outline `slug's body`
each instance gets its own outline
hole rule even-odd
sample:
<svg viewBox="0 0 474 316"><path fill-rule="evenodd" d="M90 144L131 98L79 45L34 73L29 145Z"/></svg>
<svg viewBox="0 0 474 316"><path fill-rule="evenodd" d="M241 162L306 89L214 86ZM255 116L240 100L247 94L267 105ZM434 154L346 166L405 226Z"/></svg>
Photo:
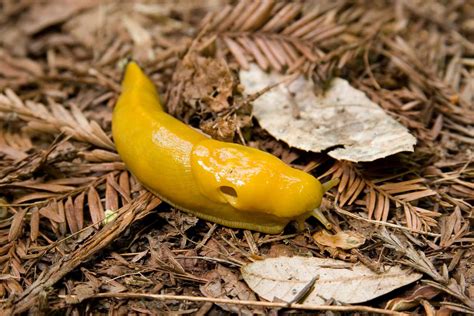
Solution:
<svg viewBox="0 0 474 316"><path fill-rule="evenodd" d="M278 233L292 220L304 221L320 205L324 188L319 181L305 172L291 168L275 157L259 150L235 144L212 140L164 112L154 85L144 74L135 62L128 63L122 86L122 92L114 109L112 125L113 135L117 150L127 167L138 179L142 184L163 200L180 209L192 213L198 217L230 227L247 229L270 233Z"/></svg>

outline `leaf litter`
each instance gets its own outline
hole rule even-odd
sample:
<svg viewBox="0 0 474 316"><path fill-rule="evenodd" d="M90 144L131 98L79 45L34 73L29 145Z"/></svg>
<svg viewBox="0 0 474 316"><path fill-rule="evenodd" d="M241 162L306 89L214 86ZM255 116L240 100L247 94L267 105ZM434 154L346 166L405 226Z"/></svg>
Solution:
<svg viewBox="0 0 474 316"><path fill-rule="evenodd" d="M358 312L389 314L401 309L415 313L473 313L474 290L472 222L473 218L473 133L474 113L472 4L467 1L423 1L370 3L347 1L296 2L243 0L235 4L222 0L158 2L49 1L7 0L0 4L0 177L0 301L2 312L59 313L89 310L113 314L169 312L204 314L227 311L269 314L283 308L341 313ZM157 86L165 104L177 118L215 138L236 142L268 151L294 167L310 172L324 181L338 177L341 183L324 197L322 210L333 224L332 237L341 232L357 232L367 240L357 248L345 249L321 244L312 237L324 228L315 221L308 220L302 233L289 226L282 235L274 236L225 228L177 211L153 197L128 173L114 149L110 135L112 109L117 98L124 64L131 58L138 60ZM334 78L343 78L417 138L415 152L405 151L365 163L339 161L326 154L295 149L271 136L252 116L251 108L273 90L246 97L237 73L252 68L255 63L264 71L310 78L315 95L323 95ZM346 266L363 265L378 274L388 265L406 272L409 267L425 278L368 302L343 307L331 300L320 306L299 303L269 302L255 294L242 282L239 267L264 259L292 255L311 259L330 256L342 260ZM319 281L313 276L295 299L301 298ZM290 118L302 117L301 109L291 102ZM201 287L214 282L220 291L202 293Z"/></svg>

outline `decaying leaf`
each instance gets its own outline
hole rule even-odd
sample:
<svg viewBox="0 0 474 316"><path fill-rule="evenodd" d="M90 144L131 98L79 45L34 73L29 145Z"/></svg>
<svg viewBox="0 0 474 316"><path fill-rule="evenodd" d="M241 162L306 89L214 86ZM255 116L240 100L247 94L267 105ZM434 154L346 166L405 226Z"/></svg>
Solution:
<svg viewBox="0 0 474 316"><path fill-rule="evenodd" d="M342 231L335 234L331 234L326 230L322 230L313 234L313 239L319 244L333 248L350 249L357 248L364 244L366 240L364 236L356 232L352 231Z"/></svg>
<svg viewBox="0 0 474 316"><path fill-rule="evenodd" d="M428 285L423 285L418 287L412 291L408 294L404 296L393 299L388 302L384 308L397 311L403 311L408 310L420 304L421 300L427 300L431 299L437 295L441 292L440 290L435 288Z"/></svg>
<svg viewBox="0 0 474 316"><path fill-rule="evenodd" d="M282 83L254 101L253 113L259 121L260 125L276 138L284 141L291 146L307 151L318 152L336 146L345 146L327 152L330 156L340 160L357 161L371 161L403 151L412 151L417 139L409 134L405 127L389 116L379 106L374 103L362 92L352 87L346 80L339 78L333 80L329 89L321 96L314 95L314 83L300 76L290 83ZM245 88L247 94L255 93L268 86L284 81L286 77L275 72L265 73L255 65L251 65L250 70L240 72L240 79Z"/></svg>
<svg viewBox="0 0 474 316"><path fill-rule="evenodd" d="M232 96L234 81L231 73L226 63L222 61L202 57L193 55L191 55L183 62L182 71L184 76L188 75L183 91L183 97L186 102L195 106L195 102L202 102L215 112L218 112L229 107L229 100Z"/></svg>
<svg viewBox="0 0 474 316"><path fill-rule="evenodd" d="M331 299L344 303L361 303L375 298L420 279L422 275L404 270L398 267L387 267L385 273L377 274L362 264L351 264L338 260L295 256L297 257L287 257L271 258L249 264L241 268L242 274L249 287L262 297L270 301L281 300L291 303L307 285L317 277L314 287L308 294L302 303L320 305Z"/></svg>
<svg viewBox="0 0 474 316"><path fill-rule="evenodd" d="M210 281L206 284L200 287L201 292L207 297L246 300L256 300L254 293L241 281L239 281L238 275L232 272L233 271L220 265L218 265L216 269L208 273L207 277ZM225 304L217 304L225 310L243 315L254 315L259 309L250 310L248 307L243 307Z"/></svg>

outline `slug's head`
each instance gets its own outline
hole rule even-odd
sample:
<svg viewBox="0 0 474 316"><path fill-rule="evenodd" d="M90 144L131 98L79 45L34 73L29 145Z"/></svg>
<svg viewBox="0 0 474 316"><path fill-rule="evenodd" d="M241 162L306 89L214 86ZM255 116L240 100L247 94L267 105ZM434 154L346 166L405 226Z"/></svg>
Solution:
<svg viewBox="0 0 474 316"><path fill-rule="evenodd" d="M219 142L212 140L204 140L194 146L191 157L191 166L193 175L203 195L215 202L230 204L236 211L262 213L270 214L284 218L294 218L303 216L319 206L321 202L323 191L321 183L310 175L302 171L289 167L276 157L259 150L235 144Z"/></svg>

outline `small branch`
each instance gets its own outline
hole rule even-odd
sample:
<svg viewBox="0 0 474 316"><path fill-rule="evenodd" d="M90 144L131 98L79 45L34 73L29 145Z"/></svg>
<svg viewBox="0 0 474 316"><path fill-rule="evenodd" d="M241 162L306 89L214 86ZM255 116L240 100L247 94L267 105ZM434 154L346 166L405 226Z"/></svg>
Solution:
<svg viewBox="0 0 474 316"><path fill-rule="evenodd" d="M303 310L326 311L336 311L349 312L353 311L364 312L388 315L405 315L407 314L389 310L364 306L356 306L352 305L344 306L315 305L307 304L290 303L241 300L215 298L191 296L186 296L162 294L130 293L99 293L88 297L85 299L106 298L144 299L151 299L164 301L169 300L189 301L198 302L207 302L223 304L227 304L262 307L275 308L287 308ZM73 295L58 295L59 298L67 299L67 303L77 303L80 302L77 296Z"/></svg>

